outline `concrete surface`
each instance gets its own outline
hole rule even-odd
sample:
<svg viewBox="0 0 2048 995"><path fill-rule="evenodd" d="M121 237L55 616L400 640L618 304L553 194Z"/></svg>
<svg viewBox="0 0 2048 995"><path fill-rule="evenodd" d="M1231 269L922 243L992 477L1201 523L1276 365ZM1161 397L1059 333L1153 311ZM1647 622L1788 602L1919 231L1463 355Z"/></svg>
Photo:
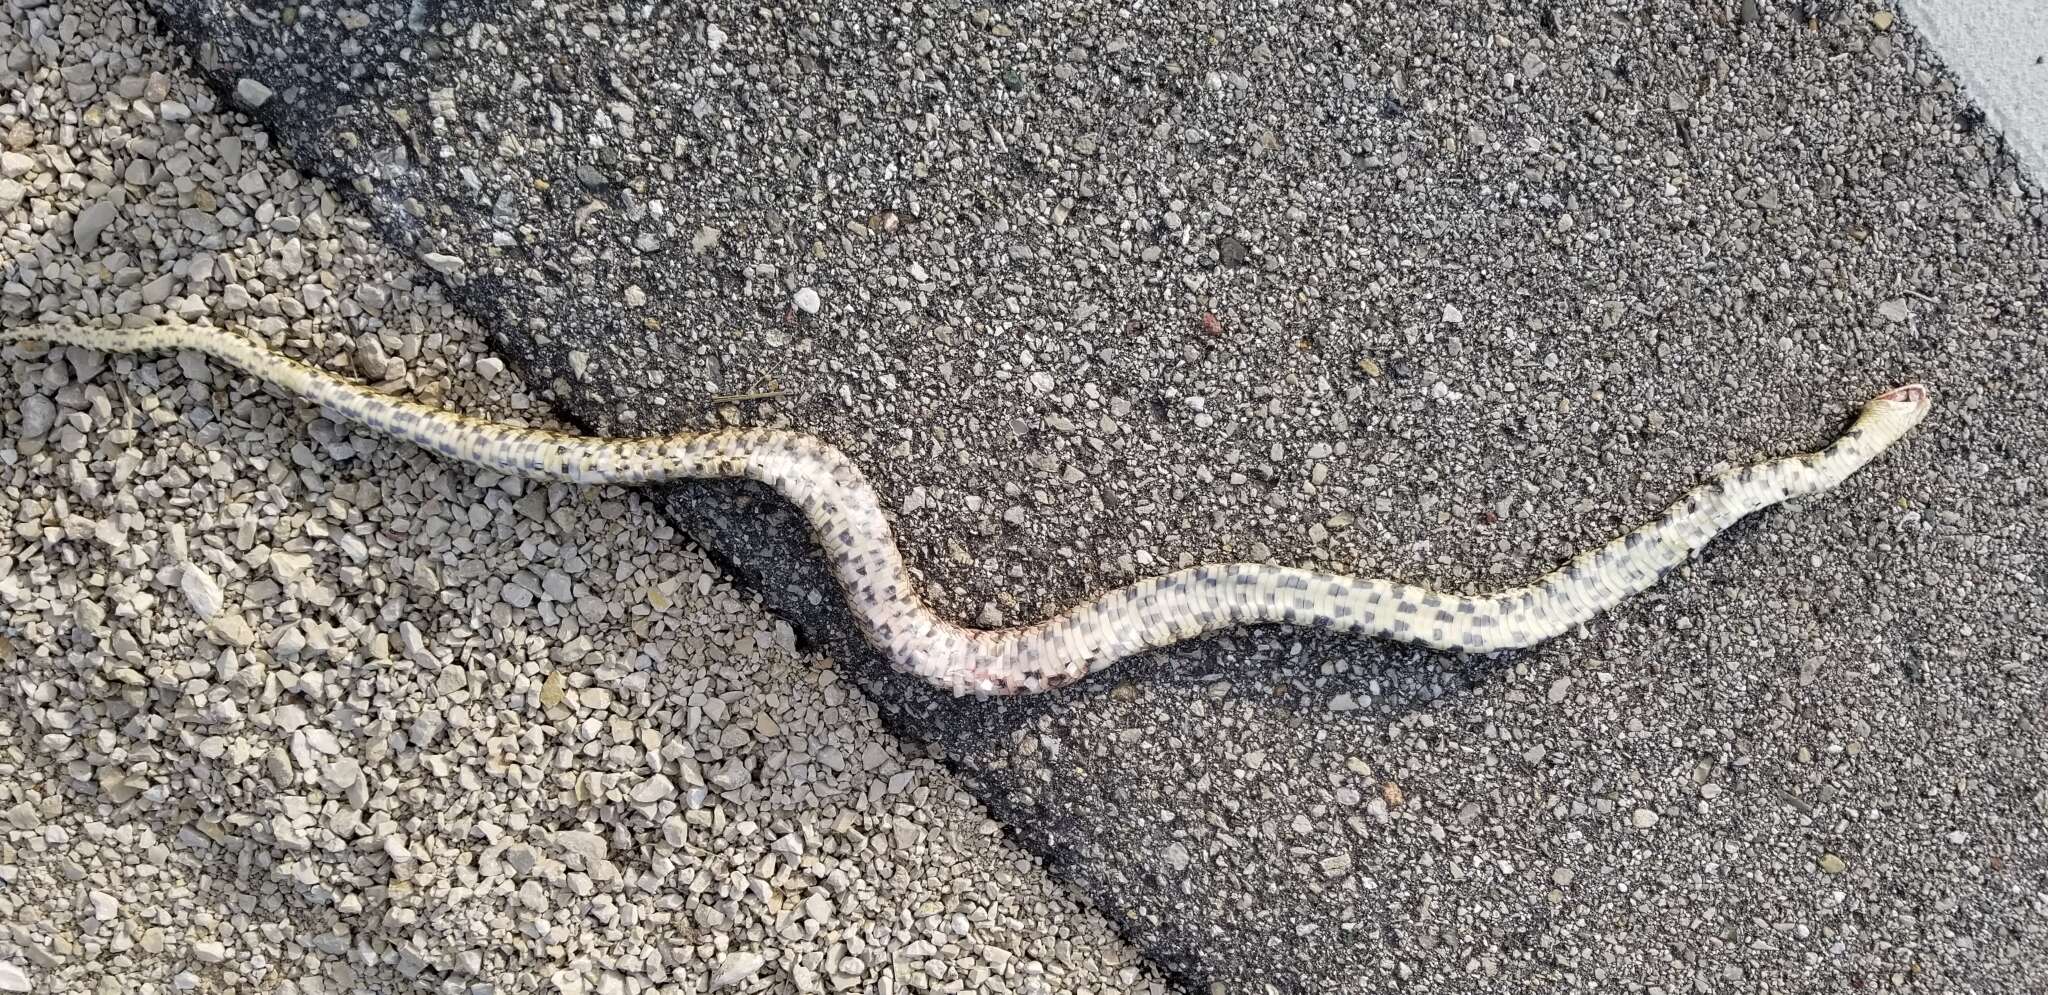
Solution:
<svg viewBox="0 0 2048 995"><path fill-rule="evenodd" d="M1549 8L1043 4L665 8L366 5L360 18L302 6L291 24L165 0L223 91L248 76L280 95L256 113L305 167L353 183L387 239L467 261L450 286L534 385L589 430L632 433L729 422L795 425L830 438L872 471L936 606L967 620L1025 622L1135 577L1199 559L1271 559L1468 589L1514 583L1644 518L1714 467L1823 443L1870 394L1912 377L1935 383L1940 407L1921 432L1828 499L1742 525L1658 592L1551 646L1483 662L1271 628L1153 654L1065 692L1023 701L952 702L883 673L858 645L787 509L748 486L677 487L667 506L810 640L845 663L903 734L930 740L1022 840L1191 991L1474 990L2028 990L2044 982L2043 561L2039 468L2047 458L2043 201L1914 33L1849 5L1598 5Z"/></svg>
<svg viewBox="0 0 2048 995"><path fill-rule="evenodd" d="M1907 0L1898 6L1907 24L1920 35L1964 85L1966 98L1985 115L1987 123L2005 140L2038 183L2048 182L2048 10L2034 0Z"/></svg>

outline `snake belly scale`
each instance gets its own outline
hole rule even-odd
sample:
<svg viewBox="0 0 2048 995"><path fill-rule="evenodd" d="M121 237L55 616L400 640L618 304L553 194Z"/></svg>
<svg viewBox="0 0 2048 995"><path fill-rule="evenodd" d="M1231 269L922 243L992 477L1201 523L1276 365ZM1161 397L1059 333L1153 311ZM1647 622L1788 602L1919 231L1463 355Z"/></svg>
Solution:
<svg viewBox="0 0 2048 995"><path fill-rule="evenodd" d="M920 598L876 492L858 468L836 448L810 435L776 430L714 431L628 439L586 437L488 422L385 394L294 360L239 334L208 326L174 322L123 328L47 323L0 330L0 341L34 341L118 353L193 349L370 429L455 460L525 477L578 483L635 485L694 478L747 478L769 485L802 511L828 558L864 635L899 669L957 694L996 695L1034 692L1065 685L1138 653L1231 627L1267 623L1322 627L1475 654L1524 647L1556 637L1653 585L1739 519L1775 504L1831 489L1913 429L1929 412L1930 392L1914 383L1870 399L1854 423L1825 449L1726 471L1693 488L1656 519L1574 559L1527 586L1473 596L1434 591L1385 579L1365 579L1255 563L1198 566L1132 583L1039 624L996 630L970 629L936 616Z"/></svg>

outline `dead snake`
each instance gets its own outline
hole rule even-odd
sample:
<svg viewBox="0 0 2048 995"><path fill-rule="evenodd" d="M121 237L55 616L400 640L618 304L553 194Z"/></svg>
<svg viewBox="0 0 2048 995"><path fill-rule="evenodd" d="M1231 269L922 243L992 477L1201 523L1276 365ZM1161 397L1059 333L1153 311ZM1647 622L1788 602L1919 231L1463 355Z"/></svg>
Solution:
<svg viewBox="0 0 2048 995"><path fill-rule="evenodd" d="M1737 520L1774 504L1831 489L1911 430L1928 414L1930 393L1918 383L1887 391L1868 402L1852 426L1825 449L1727 471L1697 486L1650 523L1579 556L1533 583L1487 595L1464 596L1393 582L1251 563L1196 566L1131 584L1039 624L996 630L969 629L936 616L920 599L877 494L858 468L834 446L806 434L771 430L689 432L649 438L592 438L488 422L384 394L291 359L242 336L215 328L178 322L131 328L46 324L0 330L0 341L33 340L116 353L194 349L366 427L449 458L517 476L574 482L632 485L693 478L747 478L769 485L802 511L827 555L865 636L899 669L960 695L1028 693L1062 686L1127 657L1229 627L1265 623L1325 627L1475 654L1524 647L1553 638L1652 585Z"/></svg>

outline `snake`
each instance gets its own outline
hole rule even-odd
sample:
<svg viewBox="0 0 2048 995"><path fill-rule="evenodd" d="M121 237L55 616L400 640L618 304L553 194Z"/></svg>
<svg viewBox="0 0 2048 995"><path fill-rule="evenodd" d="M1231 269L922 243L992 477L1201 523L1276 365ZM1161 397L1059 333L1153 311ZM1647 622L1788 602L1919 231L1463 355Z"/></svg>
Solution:
<svg viewBox="0 0 2048 995"><path fill-rule="evenodd" d="M1529 647L1553 639L1655 585L1737 521L1772 506L1829 491L1902 438L1926 417L1932 402L1929 387L1916 382L1877 394L1826 448L1721 471L1688 491L1653 520L1569 560L1531 583L1486 594L1457 594L1385 579L1368 579L1264 563L1204 564L1136 581L1038 623L1004 628L971 628L938 616L921 598L877 491L853 461L832 444L809 434L775 429L723 429L627 438L588 436L494 422L405 399L301 362L236 331L178 318L119 327L66 322L0 328L0 341L75 347L112 354L192 350L372 431L455 461L525 478L593 485L655 485L690 479L747 479L769 486L802 513L831 566L862 635L894 669L962 697L1025 694L1065 687L1130 657L1230 628L1274 624L1334 630L1461 654L1487 654Z"/></svg>

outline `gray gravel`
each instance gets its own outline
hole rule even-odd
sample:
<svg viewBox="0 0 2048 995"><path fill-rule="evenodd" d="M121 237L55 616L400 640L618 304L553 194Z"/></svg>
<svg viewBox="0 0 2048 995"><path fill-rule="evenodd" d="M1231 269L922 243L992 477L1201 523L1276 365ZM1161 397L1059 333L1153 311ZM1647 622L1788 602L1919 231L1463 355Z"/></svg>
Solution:
<svg viewBox="0 0 2048 995"><path fill-rule="evenodd" d="M938 608L982 623L1029 621L1138 576L1201 560L1249 557L1472 589L1518 581L1642 518L1714 467L1823 442L1869 394L1912 377L1935 383L1939 408L1920 433L1832 497L1743 526L1654 595L1544 649L1478 662L1270 628L1154 655L1064 693L1016 703L954 703L885 676L856 647L784 509L744 486L680 489L668 509L879 701L900 731L932 739L1009 828L1189 987L1241 991L1549 989L2027 991L2048 981L2039 897L2048 883L2040 471L2046 460L2043 201L1906 26L1850 4L1517 7L1002 4L962 10L839 3L793 7L294 7L292 18L209 18L210 4L163 2L225 94L246 76L275 92L256 112L298 162L355 190L385 237L435 266L530 382L587 428L622 433L721 423L801 425L869 466Z"/></svg>

